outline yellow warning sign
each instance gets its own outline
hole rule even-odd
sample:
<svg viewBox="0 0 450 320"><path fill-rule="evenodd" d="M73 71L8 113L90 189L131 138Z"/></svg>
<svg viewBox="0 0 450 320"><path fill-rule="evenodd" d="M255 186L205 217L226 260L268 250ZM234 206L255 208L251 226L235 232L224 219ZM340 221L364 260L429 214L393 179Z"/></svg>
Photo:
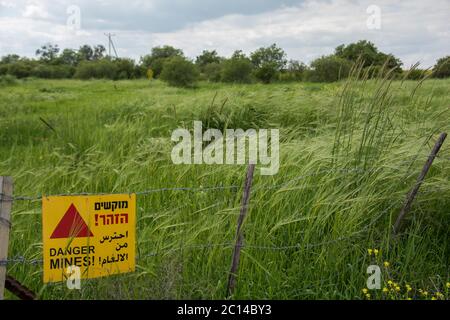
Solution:
<svg viewBox="0 0 450 320"><path fill-rule="evenodd" d="M94 278L129 272L133 272L135 268L135 246L136 194L123 195L75 196L59 196L43 197L42 206L43 241L44 259L44 283L51 282L63 281L70 276L68 268L73 266L80 267L81 278Z"/></svg>

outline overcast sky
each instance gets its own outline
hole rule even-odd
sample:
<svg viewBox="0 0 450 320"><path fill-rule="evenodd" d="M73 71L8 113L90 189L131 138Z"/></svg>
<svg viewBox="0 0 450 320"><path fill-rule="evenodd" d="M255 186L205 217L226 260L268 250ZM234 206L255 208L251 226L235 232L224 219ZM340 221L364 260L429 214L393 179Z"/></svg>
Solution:
<svg viewBox="0 0 450 320"><path fill-rule="evenodd" d="M236 49L242 49L248 53L260 47L275 43L284 48L290 58L308 62L324 54L332 53L336 46L364 39L372 41L383 51L400 57L406 67L418 61L424 67L431 67L437 59L450 54L450 0L434 0L430 1L416 0L398 1L379 0L325 0L321 1L297 0L97 0L0 0L0 56L11 53L33 57L36 49L45 43L55 43L64 48L77 48L83 44L108 44L105 32L115 33L114 41L119 55L137 59L150 51L153 46L168 44L183 49L186 55L193 58L204 49L216 49L221 55L228 56ZM376 28L376 10L367 12L374 4L380 11L380 28ZM77 27L76 11L78 7L80 12L80 30Z"/></svg>

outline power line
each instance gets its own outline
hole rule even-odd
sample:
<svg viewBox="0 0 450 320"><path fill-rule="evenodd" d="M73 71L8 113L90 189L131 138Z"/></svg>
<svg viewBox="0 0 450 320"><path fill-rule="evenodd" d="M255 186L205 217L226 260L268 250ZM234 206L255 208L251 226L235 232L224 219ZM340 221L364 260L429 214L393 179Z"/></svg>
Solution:
<svg viewBox="0 0 450 320"><path fill-rule="evenodd" d="M110 58L111 56L111 48L113 48L116 58L118 58L118 56L114 43L112 39L112 37L117 36L114 34L108 33L104 33L106 34L104 35L108 37L108 54Z"/></svg>

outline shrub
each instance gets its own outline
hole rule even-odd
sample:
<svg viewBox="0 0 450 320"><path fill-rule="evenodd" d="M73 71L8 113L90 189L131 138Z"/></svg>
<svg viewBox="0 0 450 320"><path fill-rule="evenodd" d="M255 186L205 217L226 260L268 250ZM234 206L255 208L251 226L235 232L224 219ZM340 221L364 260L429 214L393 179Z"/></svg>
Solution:
<svg viewBox="0 0 450 320"><path fill-rule="evenodd" d="M203 72L205 67L210 64L215 63L219 64L222 60L222 59L218 54L216 50L211 51L205 50L203 50L202 54L196 57L196 59L195 63L201 70Z"/></svg>
<svg viewBox="0 0 450 320"><path fill-rule="evenodd" d="M308 80L315 82L333 82L347 77L351 69L352 63L346 59L340 58L334 55L324 56L313 61L311 64L312 71L308 72Z"/></svg>
<svg viewBox="0 0 450 320"><path fill-rule="evenodd" d="M135 78L140 76L135 74L135 64L133 60L132 59L122 58L118 58L120 59L113 60L113 62L117 67L117 78L120 79L130 79Z"/></svg>
<svg viewBox="0 0 450 320"><path fill-rule="evenodd" d="M284 73L288 74L289 76L284 75L285 79L289 77L292 82L292 80L296 81L300 81L304 80L305 76L305 74L308 68L307 67L304 63L296 60L290 60L288 66L287 71L286 69ZM284 79L282 78L280 74L280 79Z"/></svg>
<svg viewBox="0 0 450 320"><path fill-rule="evenodd" d="M278 80L281 82L292 82L296 80L295 75L292 73L288 71L282 71L284 72L280 72L278 76Z"/></svg>
<svg viewBox="0 0 450 320"><path fill-rule="evenodd" d="M54 79L71 78L76 70L72 67L67 65L55 65L39 64L39 65L35 67L32 71L32 76L40 78Z"/></svg>
<svg viewBox="0 0 450 320"><path fill-rule="evenodd" d="M240 56L236 56L224 61L221 73L221 77L222 81L227 82L243 83L247 83L251 82L251 75L253 68L252 62L248 58Z"/></svg>
<svg viewBox="0 0 450 320"><path fill-rule="evenodd" d="M279 73L274 64L270 63L266 63L256 69L254 73L255 78L256 78L264 83L269 83L276 79Z"/></svg>
<svg viewBox="0 0 450 320"><path fill-rule="evenodd" d="M0 87L6 86L10 86L15 85L18 83L17 78L11 75L3 75L1 76L0 77Z"/></svg>
<svg viewBox="0 0 450 320"><path fill-rule="evenodd" d="M204 71L204 75L206 79L207 80L213 82L218 82L221 80L221 76L222 68L221 64L216 62L211 63L207 64L203 67Z"/></svg>
<svg viewBox="0 0 450 320"><path fill-rule="evenodd" d="M167 82L170 86L185 87L190 87L194 86L197 81L199 77L199 72L196 66L190 61L183 57L179 56L174 56L168 60L164 63L162 72L160 76L162 80Z"/></svg>
<svg viewBox="0 0 450 320"><path fill-rule="evenodd" d="M154 77L158 77L161 75L163 68L164 64L169 58L156 58L149 64L149 68L153 70L154 74Z"/></svg>
<svg viewBox="0 0 450 320"><path fill-rule="evenodd" d="M8 74L12 75L17 78L24 78L32 76L32 71L36 63L28 60L24 61L25 60L20 60L20 61L9 64L3 65L3 74Z"/></svg>
<svg viewBox="0 0 450 320"><path fill-rule="evenodd" d="M97 61L83 61L77 66L76 71L74 77L76 78L85 80L93 78L102 79L102 78L106 79L110 79L114 80L118 78L118 68L115 63L108 59L104 59Z"/></svg>
<svg viewBox="0 0 450 320"><path fill-rule="evenodd" d="M167 45L162 47L156 47L152 48L151 54L145 56L141 58L141 63L143 67L147 70L148 68L152 69L154 73L154 77L159 77L162 72L163 68L165 62L172 58L177 56L180 57L184 57L184 54L182 50Z"/></svg>

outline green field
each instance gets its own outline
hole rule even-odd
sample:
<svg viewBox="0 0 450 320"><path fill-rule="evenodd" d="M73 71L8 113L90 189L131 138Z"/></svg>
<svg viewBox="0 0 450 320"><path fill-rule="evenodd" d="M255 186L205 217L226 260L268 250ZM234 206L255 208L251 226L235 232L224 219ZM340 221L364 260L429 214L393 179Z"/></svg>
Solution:
<svg viewBox="0 0 450 320"><path fill-rule="evenodd" d="M218 299L226 297L226 288L246 168L242 165L173 165L170 156L174 144L170 139L173 130L180 127L192 129L194 120L203 121L204 125L213 128L280 128L280 172L273 176L261 176L256 169L248 216L244 224L245 246L242 250L237 289L233 299L365 299L362 289L366 287L366 268L374 263L381 267L385 287L390 279L399 285L400 291L371 291L371 298L433 298L438 291L449 297L447 284L450 280L450 140L446 141L426 179L398 238L392 240L391 227L439 134L450 129L450 80L402 81L360 81L348 80L333 84L293 83L234 85L201 83L194 89L171 88L159 81L111 81L39 80L31 79L0 87L0 174L14 176L14 195L37 197L43 194L126 193L152 189L186 187L239 186L239 189L154 192L138 196L137 248L138 266L135 273L83 281L81 290L67 290L65 283L46 285L42 283L41 201L37 200L16 201L13 205L13 226L9 250L9 258L24 257L28 263L10 262L7 272L39 294L40 299ZM368 256L369 248L382 250L376 258ZM427 297L420 293L420 289L430 292ZM406 283L413 288L407 293Z"/></svg>

